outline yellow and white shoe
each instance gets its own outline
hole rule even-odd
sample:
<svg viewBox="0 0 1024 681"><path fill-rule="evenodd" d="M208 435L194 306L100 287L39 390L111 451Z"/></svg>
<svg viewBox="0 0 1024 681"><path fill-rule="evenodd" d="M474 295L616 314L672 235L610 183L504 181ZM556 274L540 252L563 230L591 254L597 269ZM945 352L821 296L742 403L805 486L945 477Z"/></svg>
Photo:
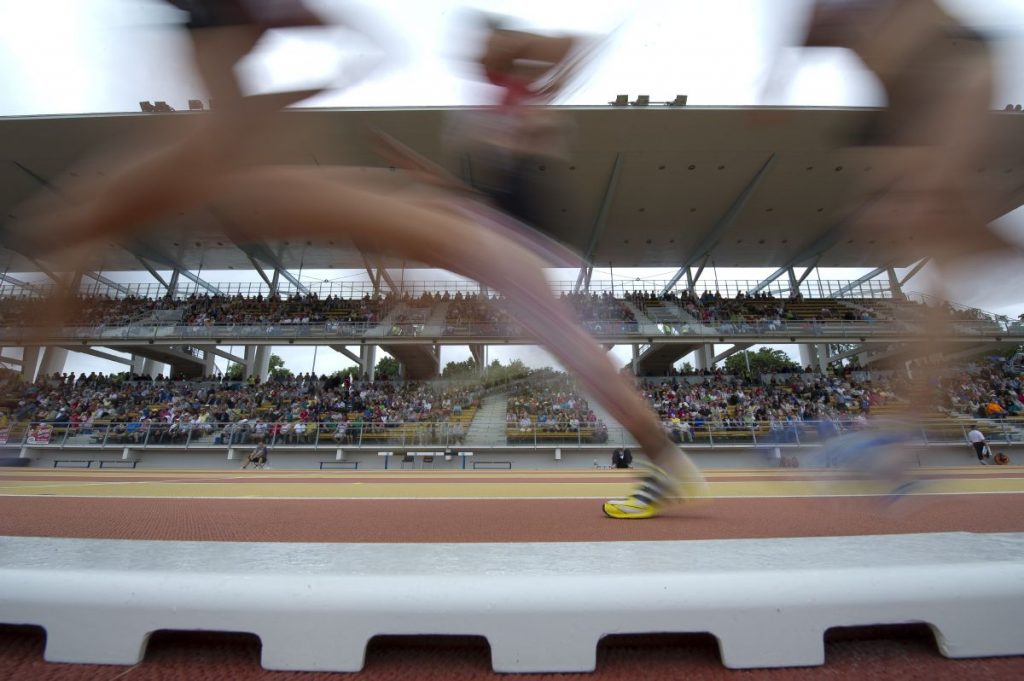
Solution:
<svg viewBox="0 0 1024 681"><path fill-rule="evenodd" d="M627 497L608 500L603 504L603 511L609 517L617 519L645 519L657 515L671 499L677 497L678 484L663 470L657 467L651 466L648 472L639 482L637 489Z"/></svg>
<svg viewBox="0 0 1024 681"><path fill-rule="evenodd" d="M603 504L603 511L609 517L619 519L645 519L658 515L670 504L682 501L691 502L709 497L709 489L701 473L689 458L679 455L678 450L676 458L669 457L665 459L669 465L667 469L648 463L640 465L646 469L636 488L628 497L608 500Z"/></svg>
<svg viewBox="0 0 1024 681"><path fill-rule="evenodd" d="M603 506L603 511L608 517L618 519L644 519L653 517L659 513L661 506L644 500L635 496L623 499L615 499L606 501Z"/></svg>

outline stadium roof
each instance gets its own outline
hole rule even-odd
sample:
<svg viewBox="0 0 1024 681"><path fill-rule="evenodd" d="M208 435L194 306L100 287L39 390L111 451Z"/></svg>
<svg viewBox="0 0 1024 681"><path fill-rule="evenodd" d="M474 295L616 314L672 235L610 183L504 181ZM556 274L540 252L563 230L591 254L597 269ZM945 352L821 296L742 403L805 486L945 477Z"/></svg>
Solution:
<svg viewBox="0 0 1024 681"><path fill-rule="evenodd" d="M869 109L776 109L673 107L560 107L575 120L575 142L571 160L539 164L535 170L556 189L554 202L546 207L548 221L559 225L557 235L601 267L672 267L698 264L708 255L720 267L777 267L816 264L831 267L905 266L927 254L922 245L860 236L841 230L843 207L855 200L851 188L880 173L885 157L867 158L863 149L844 148L845 142L879 113ZM155 145L175 138L208 113L167 113L0 118L0 215L17 223L20 204L35 192L54 190L91 173L109 175L121 168L116 151ZM363 268L363 256L342 238L332 244L306 242L297 228L295 241L235 246L225 232L223 220L245 221L244 208L231 216L206 207L182 213L148 227L143 238L125 248L110 248L101 262L82 265L107 270L141 270L140 255L160 269L250 269L253 258L287 269ZM344 110L296 109L284 115L284 127L271 138L251 140L253 161L305 165L362 165L389 171L372 146L365 126L381 129L428 158L452 166L442 151L442 132L451 109ZM992 129L1001 139L1018 141L1002 146L1003 157L976 171L974 181L995 197L993 220L1024 203L1024 114L992 113ZM38 268L13 252L0 248L0 263L10 271L30 271Z"/></svg>

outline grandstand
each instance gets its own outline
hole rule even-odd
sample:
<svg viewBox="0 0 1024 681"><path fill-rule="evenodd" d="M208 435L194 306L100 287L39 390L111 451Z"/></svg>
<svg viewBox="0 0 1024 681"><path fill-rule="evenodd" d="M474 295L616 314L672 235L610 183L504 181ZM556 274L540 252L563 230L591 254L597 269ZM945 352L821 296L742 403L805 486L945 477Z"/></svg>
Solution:
<svg viewBox="0 0 1024 681"><path fill-rule="evenodd" d="M416 265L371 258L344 241L253 242L236 239L246 208L206 207L174 216L68 274L26 254L0 248L0 347L0 465L35 468L6 472L0 507L7 535L0 540L0 638L18 641L8 624L36 624L46 629L46 660L136 665L153 631L251 631L259 637L265 668L358 672L370 638L379 634L477 634L487 636L494 669L514 672L594 670L597 640L608 633L711 631L730 668L823 664L825 629L862 624L928 622L945 656L1020 655L1020 550L1003 536L965 534L1020 530L1004 499L1021 491L1019 475L977 470L965 434L976 423L988 441L1018 458L1024 433L1020 357L1003 364L985 358L1024 344L1021 322L916 295L907 284L927 262L921 244L864 239L846 231L838 214L870 167L835 149L843 135L879 114L870 110L800 109L779 127L752 127L747 110L686 107L575 107L579 151L572 161L536 167L567 191L546 221L586 259L573 281L552 282L599 344L631 348L629 370L668 434L713 474L716 516L694 511L633 527L600 521L595 499L623 493L627 479L605 470L612 448L636 446L634 440L562 375L547 371L488 379L440 380L440 347L468 344L481 368L491 345L531 344L495 294L465 281L394 280L389 271ZM24 198L59 186L81 157L130 135L156 140L182 132L202 112L0 119L0 203L11 222ZM257 157L272 163L362 165L401 184L401 173L379 164L361 130L367 122L438 162L444 110L288 111L281 136L252 143ZM767 471L764 460L819 468L823 440L921 402L932 404L905 443L919 467L912 476L945 502L893 524L872 505L892 489L835 471ZM359 364L354 376L276 378L268 372L272 346L329 348ZM1007 145L1004 156L974 174L1003 214L1024 204L1021 149ZM733 376L715 365L757 344L799 345L801 369L777 374ZM593 276L604 267L672 267L674 277L629 288ZM79 293L78 305L62 329L37 326L37 311L64 285ZM944 307L946 358L921 358L925 305ZM64 367L70 351L123 363L120 376L72 375ZM304 269L365 269L370 283L310 285L295 275ZM905 380L921 361L943 362L946 371L928 395ZM237 471L258 437L271 443L270 474ZM757 281L710 281L715 267L769 267L775 274ZM1008 138L1024 139L1024 117L994 112L990 125ZM374 380L378 349L401 363L400 380ZM826 266L870 269L855 281L834 281L813 275ZM252 271L254 283L212 281L208 272ZM586 537L629 544L557 543L564 527ZM149 273L154 283L118 283L110 272ZM241 379L213 371L218 358L243 366ZM998 660L970 664L972 670L1019 668ZM41 468L128 468L120 471L45 471ZM933 535L835 537L837 533L879 536L896 531ZM693 371L675 368L692 355Z"/></svg>
<svg viewBox="0 0 1024 681"><path fill-rule="evenodd" d="M545 222L559 225L556 235L586 257L575 280L551 284L575 308L584 326L606 347L630 346L633 358L629 370L639 377L664 377L688 354L699 372L757 344L798 345L802 365L820 376L849 359L870 373L905 371L924 333L922 305L946 305L949 363L1000 353L1024 343L1024 323L931 300L908 291L907 283L927 261L919 244L858 239L837 219L840 204L851 199L855 178L873 171L835 150L837 137L878 115L873 110L793 109L785 127L751 127L746 109L575 107L580 149L571 162L537 167L572 195ZM189 379L193 390L210 389L217 357L238 363L262 384L268 379L270 348L277 345L321 346L357 361L362 376L372 382L378 348L398 358L405 381L434 381L440 374L440 347L467 344L482 367L488 346L532 343L503 309L502 299L468 281L394 281L388 269L411 264L372 260L346 242L251 242L234 237L233 224L245 223L244 207L229 215L218 207L195 210L164 221L139 240L117 245L70 277L82 300L66 328L34 329L32 311L66 281L42 262L5 248L0 297L2 359L27 382L62 373L69 350L119 362L135 377ZM278 445L313 450L288 460L292 466L313 466L322 449L362 459L362 466L387 464L373 456L381 447L402 455L417 446L503 451L505 447L577 451L576 463L589 462L591 448L633 444L618 425L597 418L577 424L507 425L497 412L492 423L475 423L466 410L455 442L450 414L423 424L392 413L387 428L352 426L348 414L321 412L319 425ZM35 191L59 190L64 172L90 149L136 135L156 140L191 126L192 113L99 115L0 119L0 140L7 160L0 168L0 203L15 224L18 205ZM157 432L139 411L117 415L129 423L91 422L88 433L57 423L15 423L8 432L8 447L19 445L16 457L50 466L59 458L108 459L119 449L122 458L150 466L175 448L209 453L210 461L234 458L233 445L248 441L231 422ZM365 120L440 163L439 132L445 110L289 111L281 139L256 149L269 162L363 165L374 173L402 175L379 162L358 130ZM975 181L1000 198L995 204L1002 214L1024 204L1020 150L1009 146L996 166L977 170ZM693 445L755 447L772 434L767 417L746 423L709 422ZM634 290L593 278L593 267L676 267L675 277ZM371 283L310 285L294 275L302 269L365 268ZM707 267L775 267L773 275L757 281L710 282ZM949 415L922 428L922 443L961 442L964 424ZM993 112L991 125L1009 138L1024 135L1024 117ZM872 268L855 281L833 281L811 276L822 267ZM254 283L221 283L204 280L203 271L252 270ZM147 271L155 283L122 285L103 273ZM1010 444L1021 438L1001 421L989 429ZM20 272L45 272L49 283L19 279ZM473 407L508 396L493 390ZM47 438L28 438L37 427L53 430ZM347 424L344 438L335 438L338 419Z"/></svg>

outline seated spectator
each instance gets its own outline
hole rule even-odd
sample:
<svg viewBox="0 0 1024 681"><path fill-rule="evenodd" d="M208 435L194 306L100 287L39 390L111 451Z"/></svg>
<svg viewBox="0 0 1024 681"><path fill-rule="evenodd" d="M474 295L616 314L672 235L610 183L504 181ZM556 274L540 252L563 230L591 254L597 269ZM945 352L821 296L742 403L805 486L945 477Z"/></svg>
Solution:
<svg viewBox="0 0 1024 681"><path fill-rule="evenodd" d="M241 468L244 470L251 464L257 469L264 469L268 464L268 448L265 442L262 438L257 438L254 449L248 454L244 463Z"/></svg>

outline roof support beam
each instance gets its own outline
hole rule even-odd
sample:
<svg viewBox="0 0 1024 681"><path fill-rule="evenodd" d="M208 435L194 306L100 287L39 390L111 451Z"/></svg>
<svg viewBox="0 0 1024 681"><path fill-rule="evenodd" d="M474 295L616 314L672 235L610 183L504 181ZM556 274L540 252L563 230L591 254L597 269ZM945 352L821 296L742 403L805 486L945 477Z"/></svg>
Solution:
<svg viewBox="0 0 1024 681"><path fill-rule="evenodd" d="M339 345L331 345L330 348L335 351L356 363L357 365L361 365L362 361L362 358L348 349L347 347Z"/></svg>
<svg viewBox="0 0 1024 681"><path fill-rule="evenodd" d="M623 161L622 153L617 153L607 182L598 213L595 219L587 245L583 253L583 261L592 265L594 253L607 225L607 217L614 199L621 172ZM575 287L575 291L579 292L585 280L585 269L581 268Z"/></svg>
<svg viewBox="0 0 1024 681"><path fill-rule="evenodd" d="M284 278L295 287L296 291L302 294L308 294L309 290L301 281L287 270L283 268L278 268L280 276Z"/></svg>
<svg viewBox="0 0 1024 681"><path fill-rule="evenodd" d="M902 289L897 276L893 267L891 266L887 268L886 272L890 289L890 293L902 296Z"/></svg>
<svg viewBox="0 0 1024 681"><path fill-rule="evenodd" d="M113 281L106 277L96 272L83 272L82 275L100 283L121 293L125 294L129 294L131 291L130 287Z"/></svg>
<svg viewBox="0 0 1024 681"><path fill-rule="evenodd" d="M175 267L172 272L168 287L168 295L173 296L177 290L178 284L180 277L180 270Z"/></svg>
<svg viewBox="0 0 1024 681"><path fill-rule="evenodd" d="M225 295L221 291L211 284L202 279L188 270L182 269L178 271L179 276L182 276L191 281L200 287L214 295Z"/></svg>
<svg viewBox="0 0 1024 681"><path fill-rule="evenodd" d="M816 268L820 259L820 255L814 259L811 265L807 267L802 275L795 281L797 288L805 281Z"/></svg>
<svg viewBox="0 0 1024 681"><path fill-rule="evenodd" d="M0 364L13 364L21 367L24 363L22 358L17 358L6 355L0 355Z"/></svg>
<svg viewBox="0 0 1024 681"><path fill-rule="evenodd" d="M75 352L85 354L113 362L128 365L132 364L131 359L105 352L92 347L72 346L62 346L62 348L71 352Z"/></svg>
<svg viewBox="0 0 1024 681"><path fill-rule="evenodd" d="M691 292L693 292L696 285L705 270L707 264L710 257L711 255L705 256L698 268L696 273L690 278L690 267L685 268L687 272L688 284Z"/></svg>
<svg viewBox="0 0 1024 681"><path fill-rule="evenodd" d="M926 256L916 263L909 272L900 279L898 283L901 288L912 278L922 270L930 261L930 256Z"/></svg>
<svg viewBox="0 0 1024 681"><path fill-rule="evenodd" d="M783 275L788 273L792 268L791 264L780 268L759 283L755 288L748 291L748 294L758 293L768 286L773 282ZM794 280L798 291L800 286L817 266L820 259L820 253L812 263L798 279ZM791 291L792 294L797 291Z"/></svg>
<svg viewBox="0 0 1024 681"><path fill-rule="evenodd" d="M37 293L41 292L40 288L38 285L23 281L5 273L0 273L0 282L7 283L26 290L30 292Z"/></svg>
<svg viewBox="0 0 1024 681"><path fill-rule="evenodd" d="M276 271L280 271L281 275L294 286L299 293L305 294L310 291L295 277L286 270L280 260L270 249L266 244L258 241L250 241L242 242L230 237L234 245L245 255L264 281L271 287L271 293L276 292L276 288L270 281L257 262L260 261ZM237 231L232 229L232 221L226 214L209 205L207 210L224 228L229 235ZM318 165L320 164L314 156L314 162Z"/></svg>
<svg viewBox="0 0 1024 681"><path fill-rule="evenodd" d="M776 155L772 153L739 195L734 200L727 211L716 222L712 228L702 239L674 276L662 290L663 295L669 292L685 274L685 270L689 268L701 258L707 258L720 241L722 237L732 226L745 208L772 166Z"/></svg>
<svg viewBox="0 0 1024 681"><path fill-rule="evenodd" d="M715 364L728 358L733 355L746 350L752 347L753 343L741 343L733 346L715 356L714 361Z"/></svg>
<svg viewBox="0 0 1024 681"><path fill-rule="evenodd" d="M137 240L123 246L126 250L140 260L145 259L165 266L174 271L167 294L173 295L177 286L176 278L182 276L214 295L224 295L217 288L189 271L174 258L168 255L159 248L147 242Z"/></svg>
<svg viewBox="0 0 1024 681"><path fill-rule="evenodd" d="M790 266L785 266L779 268L766 278L761 281L756 287L747 292L750 294L758 293L782 276L788 273L791 268Z"/></svg>
<svg viewBox="0 0 1024 681"><path fill-rule="evenodd" d="M830 363L839 361L868 352L871 348L878 344L872 344L859 344L855 347L844 352L830 356L828 359Z"/></svg>
<svg viewBox="0 0 1024 681"><path fill-rule="evenodd" d="M589 292L590 284L593 271L593 265L584 265L581 269L580 274L583 278L582 285L582 289L587 292ZM579 293L580 287L580 282L578 277L575 291Z"/></svg>
<svg viewBox="0 0 1024 681"><path fill-rule="evenodd" d="M855 289L864 283L884 273L890 268L887 264L874 270L834 292L832 295L837 298Z"/></svg>
<svg viewBox="0 0 1024 681"><path fill-rule="evenodd" d="M396 285L394 281L382 265L382 261L378 259L376 267L372 266L365 253L361 253L361 257L365 268L373 284L374 288L375 294L379 294L380 290L380 283L382 279L388 286L391 291L396 293L400 291L400 287Z"/></svg>
<svg viewBox="0 0 1024 681"><path fill-rule="evenodd" d="M22 254L23 255L38 268L38 270L51 279L57 286L61 286L65 283L64 279L44 265L37 259L28 255Z"/></svg>
<svg viewBox="0 0 1024 681"><path fill-rule="evenodd" d="M226 359L233 363L244 364L245 362L244 358L239 357L227 351L223 350L216 346L202 346L202 350Z"/></svg>
<svg viewBox="0 0 1024 681"><path fill-rule="evenodd" d="M246 253L246 257L250 262L253 268L260 277L268 286L273 293L274 286L254 257Z"/></svg>
<svg viewBox="0 0 1024 681"><path fill-rule="evenodd" d="M153 266L140 256L136 254L133 255L154 279L167 289L167 292L170 293L171 285L163 279L161 275L157 272Z"/></svg>
<svg viewBox="0 0 1024 681"><path fill-rule="evenodd" d="M374 294L376 295L380 293L380 271L374 268L370 265L369 261L364 253L360 253L361 258L374 290Z"/></svg>
<svg viewBox="0 0 1024 681"><path fill-rule="evenodd" d="M807 262L813 259L816 266L823 253L830 249L838 240L840 236L850 223L851 219L856 215L856 210L847 217L839 221L771 275L748 292L749 294L758 293L785 273L788 268Z"/></svg>

